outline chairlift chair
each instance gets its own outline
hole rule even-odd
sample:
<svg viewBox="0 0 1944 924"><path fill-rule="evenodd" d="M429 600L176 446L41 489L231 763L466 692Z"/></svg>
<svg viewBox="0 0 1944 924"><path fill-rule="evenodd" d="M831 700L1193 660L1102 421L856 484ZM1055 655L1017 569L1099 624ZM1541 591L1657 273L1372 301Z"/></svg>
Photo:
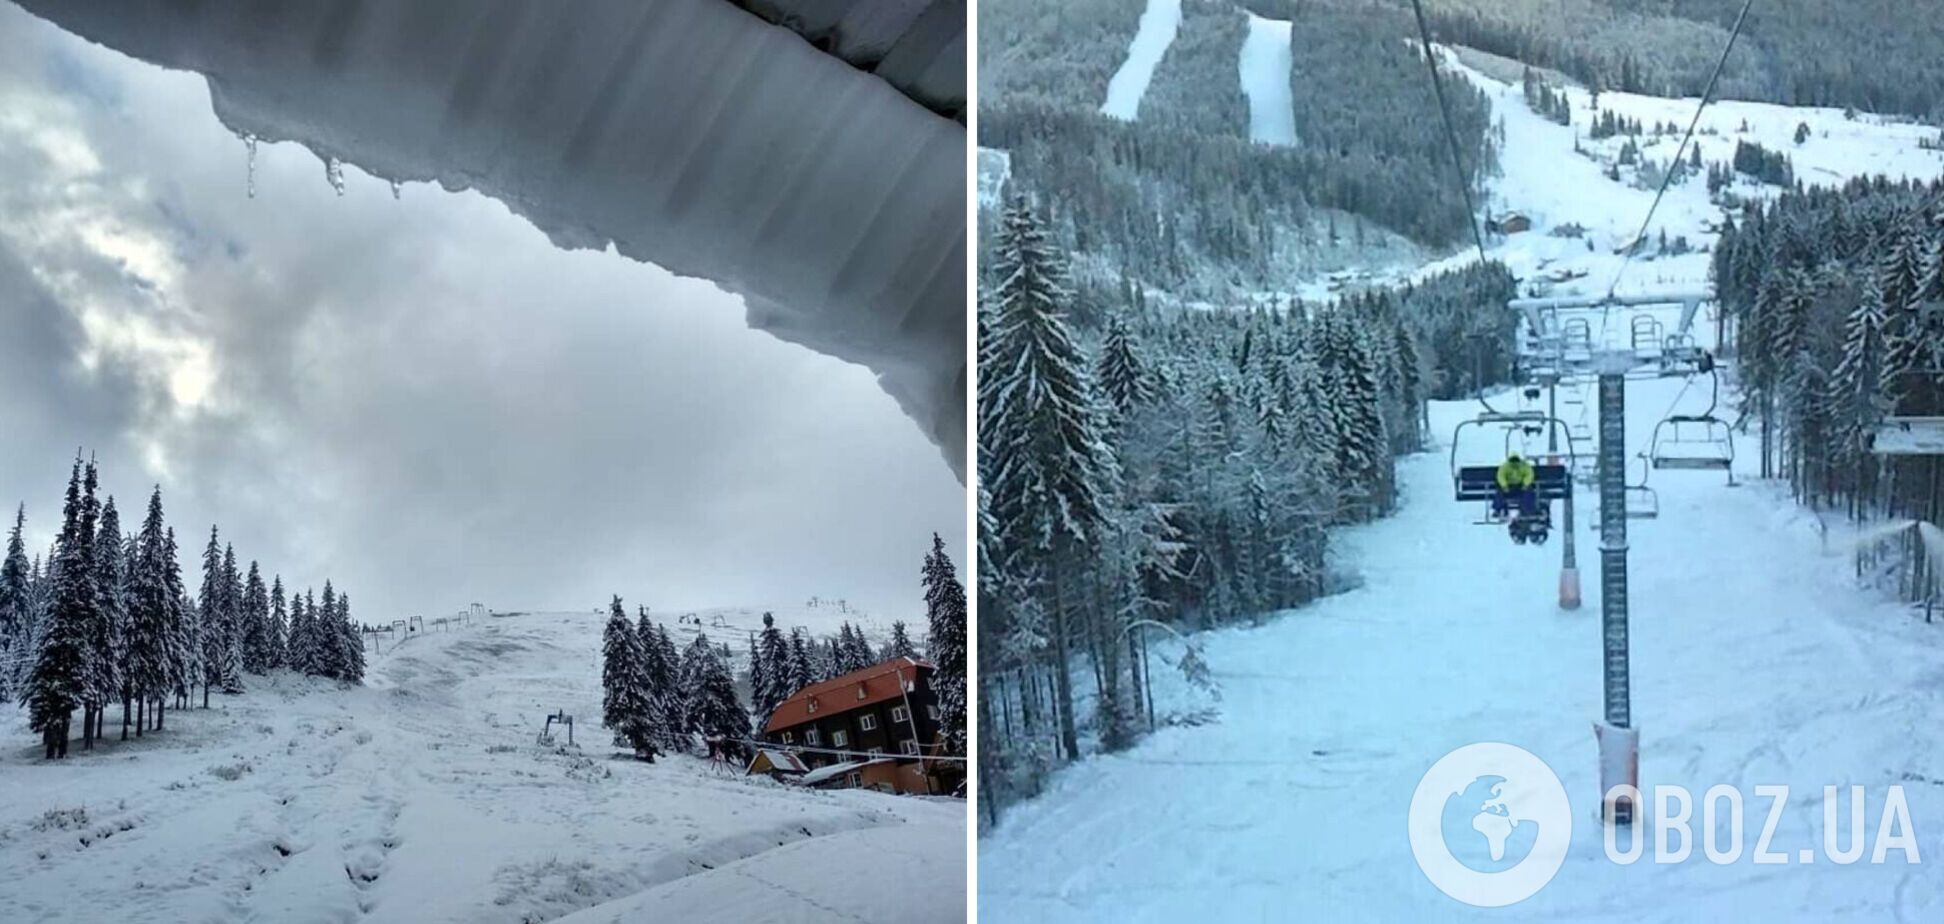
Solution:
<svg viewBox="0 0 1944 924"><path fill-rule="evenodd" d="M1718 401L1720 385L1718 372L1704 352L1702 365L1712 381L1710 404L1701 414L1670 414L1658 423L1651 434L1648 455L1651 468L1667 470L1725 471L1730 487L1736 484L1733 471L1734 453L1732 427L1714 414Z"/></svg>
<svg viewBox="0 0 1944 924"><path fill-rule="evenodd" d="M1647 484L1652 467L1646 456L1642 453L1642 478L1638 484L1628 484L1624 486L1624 499L1626 506L1626 516L1630 519L1657 519L1660 507L1657 492Z"/></svg>
<svg viewBox="0 0 1944 924"><path fill-rule="evenodd" d="M1460 437L1467 428L1497 425L1506 427L1506 447L1509 452L1512 438L1521 433L1536 435L1554 427L1565 430L1564 422L1540 412L1524 412L1511 414L1488 412L1459 423L1453 434L1450 455L1455 500L1462 502L1491 501L1497 494L1497 471L1502 457L1485 464L1462 464L1459 459ZM1565 459L1554 453L1543 457L1534 455L1535 497L1545 504L1568 497L1572 490L1571 472L1572 452L1569 439ZM1487 518L1483 524L1495 524L1503 521Z"/></svg>
<svg viewBox="0 0 1944 924"><path fill-rule="evenodd" d="M1665 339L1664 326L1660 320L1650 315L1635 315L1630 322L1631 346L1636 353L1647 351L1659 351L1662 347Z"/></svg>

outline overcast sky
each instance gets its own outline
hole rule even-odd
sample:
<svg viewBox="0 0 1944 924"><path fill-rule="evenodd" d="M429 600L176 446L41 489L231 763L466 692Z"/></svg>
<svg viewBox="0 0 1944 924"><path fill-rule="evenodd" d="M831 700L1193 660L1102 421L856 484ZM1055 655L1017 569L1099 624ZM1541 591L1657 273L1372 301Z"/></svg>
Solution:
<svg viewBox="0 0 1944 924"><path fill-rule="evenodd" d="M864 370L747 329L738 297L610 253L561 251L494 199L409 183L396 201L388 184L346 166L344 196L335 195L320 160L296 144L261 145L256 156L256 199L246 196L246 146L216 121L202 77L159 69L75 38L0 1L0 503L26 502L31 550L52 540L69 463L78 446L94 453L127 521L135 520L158 482L192 588L212 521L240 555L300 587L335 580L364 621L449 612L476 601L497 609L596 606L614 592L659 609L799 602L813 595L847 598L889 618L922 614L918 570L934 530L962 560L964 490L933 447Z"/></svg>

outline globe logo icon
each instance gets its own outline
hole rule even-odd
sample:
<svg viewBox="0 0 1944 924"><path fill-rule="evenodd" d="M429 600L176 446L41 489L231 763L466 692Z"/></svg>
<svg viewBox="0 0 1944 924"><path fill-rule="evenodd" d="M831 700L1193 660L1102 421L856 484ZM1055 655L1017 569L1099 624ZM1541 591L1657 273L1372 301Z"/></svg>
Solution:
<svg viewBox="0 0 1944 924"><path fill-rule="evenodd" d="M1572 812L1562 783L1546 763L1531 752L1510 744L1491 742L1464 746L1444 756L1425 773L1413 795L1407 823L1412 854L1431 883L1451 898L1478 907L1499 907L1523 901L1540 891L1562 867L1571 842Z"/></svg>
<svg viewBox="0 0 1944 924"><path fill-rule="evenodd" d="M1504 778L1494 775L1476 777L1465 789L1446 798L1440 818L1441 830L1447 848L1461 864L1480 873L1499 873L1518 866L1529 857L1541 826L1540 822L1520 815L1503 797Z"/></svg>

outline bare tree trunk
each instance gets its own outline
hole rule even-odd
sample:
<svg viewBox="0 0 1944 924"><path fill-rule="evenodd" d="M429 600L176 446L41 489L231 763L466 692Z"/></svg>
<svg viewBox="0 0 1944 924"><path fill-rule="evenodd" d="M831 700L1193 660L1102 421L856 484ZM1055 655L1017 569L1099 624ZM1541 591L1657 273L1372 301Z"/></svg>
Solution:
<svg viewBox="0 0 1944 924"><path fill-rule="evenodd" d="M1071 760L1078 758L1077 731L1073 706L1068 645L1069 625L1065 603L1065 591L1062 571L1056 563L1052 583L1055 601L1054 612L1056 712L1059 724L1060 741L1066 759Z"/></svg>

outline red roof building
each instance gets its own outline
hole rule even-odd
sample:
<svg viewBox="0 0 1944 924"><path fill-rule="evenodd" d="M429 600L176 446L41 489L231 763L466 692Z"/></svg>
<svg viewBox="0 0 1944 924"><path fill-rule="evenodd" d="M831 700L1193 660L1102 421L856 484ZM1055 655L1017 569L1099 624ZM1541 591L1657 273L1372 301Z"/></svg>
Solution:
<svg viewBox="0 0 1944 924"><path fill-rule="evenodd" d="M794 750L811 770L836 764L890 758L895 764L910 765L898 776L915 782L888 784L897 791L936 791L938 784L931 777L928 757L936 755L939 732L939 709L929 681L936 669L929 661L901 656L803 688L778 705L765 725L764 738L772 744ZM951 772L960 772L955 764L950 765Z"/></svg>

